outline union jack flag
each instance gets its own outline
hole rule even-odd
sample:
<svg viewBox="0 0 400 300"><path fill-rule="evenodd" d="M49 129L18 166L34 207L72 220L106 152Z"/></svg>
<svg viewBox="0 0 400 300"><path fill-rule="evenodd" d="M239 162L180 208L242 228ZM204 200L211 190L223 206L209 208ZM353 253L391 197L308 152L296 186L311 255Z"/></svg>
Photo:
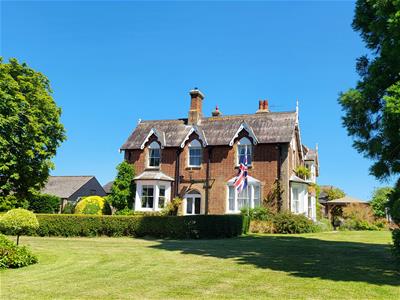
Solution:
<svg viewBox="0 0 400 300"><path fill-rule="evenodd" d="M248 172L247 161L247 155L245 155L244 161L240 162L238 173L236 177L234 183L234 187L239 191L237 192L242 192L247 186L247 176Z"/></svg>

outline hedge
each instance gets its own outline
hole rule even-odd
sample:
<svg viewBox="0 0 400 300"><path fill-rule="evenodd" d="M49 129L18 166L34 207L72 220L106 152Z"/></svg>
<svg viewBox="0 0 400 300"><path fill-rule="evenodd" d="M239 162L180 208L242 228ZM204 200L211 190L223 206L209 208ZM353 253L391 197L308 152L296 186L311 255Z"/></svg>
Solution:
<svg viewBox="0 0 400 300"><path fill-rule="evenodd" d="M393 246L393 251L396 257L400 260L400 229L394 229L392 233L393 241L394 245Z"/></svg>
<svg viewBox="0 0 400 300"><path fill-rule="evenodd" d="M139 215L129 216L65 215L43 214L37 214L37 218L39 222L39 227L36 232L32 231L29 235L50 236L62 236L66 237L81 236L135 236L139 237L148 236L163 238L174 238L178 239L199 238L216 238L235 237L247 232L248 228L248 218L240 215L207 215L185 216L137 216Z"/></svg>

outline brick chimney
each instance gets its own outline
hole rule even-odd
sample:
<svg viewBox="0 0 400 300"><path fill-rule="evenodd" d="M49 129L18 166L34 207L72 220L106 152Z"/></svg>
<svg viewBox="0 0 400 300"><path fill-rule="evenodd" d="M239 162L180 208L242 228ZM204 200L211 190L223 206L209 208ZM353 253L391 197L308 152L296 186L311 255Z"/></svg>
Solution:
<svg viewBox="0 0 400 300"><path fill-rule="evenodd" d="M199 124L200 121L202 117L202 102L204 98L204 94L199 90L195 87L194 89L190 91L191 101L188 119L188 124L190 124L194 125Z"/></svg>
<svg viewBox="0 0 400 300"><path fill-rule="evenodd" d="M260 100L259 103L259 107L257 111L255 112L258 113L264 113L269 112L269 109L268 100Z"/></svg>

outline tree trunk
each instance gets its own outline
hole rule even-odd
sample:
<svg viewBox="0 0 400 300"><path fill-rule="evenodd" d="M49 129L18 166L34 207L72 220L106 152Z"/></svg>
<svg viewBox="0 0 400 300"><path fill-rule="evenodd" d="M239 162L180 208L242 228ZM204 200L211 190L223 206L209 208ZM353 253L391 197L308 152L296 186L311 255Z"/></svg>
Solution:
<svg viewBox="0 0 400 300"><path fill-rule="evenodd" d="M17 247L19 244L19 237L21 236L17 235Z"/></svg>

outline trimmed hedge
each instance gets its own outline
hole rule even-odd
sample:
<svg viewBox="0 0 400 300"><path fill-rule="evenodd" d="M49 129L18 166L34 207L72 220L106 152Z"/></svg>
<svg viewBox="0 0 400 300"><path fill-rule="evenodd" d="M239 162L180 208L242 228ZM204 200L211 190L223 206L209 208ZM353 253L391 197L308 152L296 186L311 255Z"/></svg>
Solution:
<svg viewBox="0 0 400 300"><path fill-rule="evenodd" d="M393 246L393 251L396 257L400 260L400 229L395 229L394 231L393 229L392 236L394 245Z"/></svg>
<svg viewBox="0 0 400 300"><path fill-rule="evenodd" d="M78 236L135 236L139 237L148 236L163 238L173 238L182 239L195 238L193 239L235 237L247 232L248 226L248 218L238 215L207 215L185 216L114 216L78 215L61 215L40 214L36 215L40 225L36 232L31 232L32 235L36 234L40 236L63 236L67 237Z"/></svg>

